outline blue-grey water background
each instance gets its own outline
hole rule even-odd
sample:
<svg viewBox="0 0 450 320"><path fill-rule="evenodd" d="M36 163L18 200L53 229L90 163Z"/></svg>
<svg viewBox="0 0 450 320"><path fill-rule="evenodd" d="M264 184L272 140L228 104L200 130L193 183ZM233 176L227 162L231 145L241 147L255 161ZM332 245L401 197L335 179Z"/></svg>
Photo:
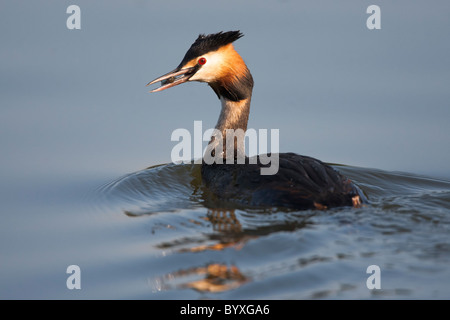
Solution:
<svg viewBox="0 0 450 320"><path fill-rule="evenodd" d="M355 298L450 298L450 89L449 1L237 1L0 1L0 299L119 299L142 298L150 299ZM170 165L144 170L149 167L170 162L172 131L178 128L192 129L195 120L202 120L204 129L214 127L219 111L217 96L204 84L187 84L156 94L148 94L144 84L176 67L198 34L239 29L246 35L234 44L250 69L255 80L249 127L280 129L280 151L309 155L330 163L347 165L335 167L357 182L372 201L368 207L349 210L259 213L241 209L225 213L212 212L203 206L196 167ZM81 290L66 289L66 267L75 263L81 267ZM366 8L373 3L381 7L381 30L366 29ZM81 7L81 31L66 28L67 6L74 4ZM381 267L381 290L368 290L366 268L373 264ZM217 220L217 215L226 215L226 224Z"/></svg>

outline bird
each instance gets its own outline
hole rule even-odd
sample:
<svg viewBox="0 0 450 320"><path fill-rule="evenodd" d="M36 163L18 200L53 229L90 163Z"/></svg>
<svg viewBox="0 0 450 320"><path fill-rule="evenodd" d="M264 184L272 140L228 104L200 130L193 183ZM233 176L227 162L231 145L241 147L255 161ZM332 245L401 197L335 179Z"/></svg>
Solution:
<svg viewBox="0 0 450 320"><path fill-rule="evenodd" d="M315 158L292 153L277 153L278 171L274 174L261 174L261 169L267 166L267 161L263 161L262 154L251 157L244 156L244 161L240 161L236 155L242 154L243 146L243 139L226 139L226 130L247 131L254 80L241 55L235 49L233 43L244 35L240 30L207 34L200 34L185 54L179 65L173 70L149 82L147 87L159 82L162 84L149 92L159 92L187 82L203 82L208 84L220 100L221 108L219 118L203 159L201 167L202 181L211 196L219 201L256 208L280 208L298 210L318 209L323 210L336 207L361 207L366 199L361 189L331 166ZM229 161L205 161L206 154L217 160L231 160ZM275 155L267 152L266 157ZM230 148L234 155L230 155Z"/></svg>

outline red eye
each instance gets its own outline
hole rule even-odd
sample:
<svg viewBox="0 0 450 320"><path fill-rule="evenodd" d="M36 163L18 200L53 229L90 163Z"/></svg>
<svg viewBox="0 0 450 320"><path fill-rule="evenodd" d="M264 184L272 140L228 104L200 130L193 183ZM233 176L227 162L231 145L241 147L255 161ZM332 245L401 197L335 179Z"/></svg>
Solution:
<svg viewBox="0 0 450 320"><path fill-rule="evenodd" d="M204 65L206 62L206 58L202 57L198 60L198 64L200 65Z"/></svg>

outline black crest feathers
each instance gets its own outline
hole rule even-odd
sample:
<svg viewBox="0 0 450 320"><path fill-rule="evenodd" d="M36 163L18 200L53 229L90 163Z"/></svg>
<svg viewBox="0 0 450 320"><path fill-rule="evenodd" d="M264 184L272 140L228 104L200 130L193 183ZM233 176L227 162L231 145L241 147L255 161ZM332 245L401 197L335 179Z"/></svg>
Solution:
<svg viewBox="0 0 450 320"><path fill-rule="evenodd" d="M189 61L195 58L210 52L218 50L221 47L235 41L243 36L243 35L239 30L237 31L220 32L213 34L206 35L201 33L186 53L181 63L180 62L180 67Z"/></svg>

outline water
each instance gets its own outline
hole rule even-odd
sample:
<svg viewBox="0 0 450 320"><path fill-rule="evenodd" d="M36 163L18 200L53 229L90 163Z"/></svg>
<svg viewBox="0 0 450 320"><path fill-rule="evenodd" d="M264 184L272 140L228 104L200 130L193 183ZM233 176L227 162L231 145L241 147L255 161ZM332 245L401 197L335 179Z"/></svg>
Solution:
<svg viewBox="0 0 450 320"><path fill-rule="evenodd" d="M450 168L449 127L450 44L447 40L449 1L422 2L378 0L374 2L348 1L228 1L224 3L194 0L188 4L147 1L81 1L81 30L66 29L68 3L51 1L3 1L0 5L0 299L168 299L310 298L315 299L450 298L449 237L450 205ZM280 151L301 153L328 162L347 164L336 168L359 184L371 202L364 208L294 212L272 211L262 212L242 208L221 212L206 209L198 166L168 164L174 143L170 135L177 128L192 130L194 121L202 120L204 129L215 126L220 106L215 94L204 84L188 84L156 94L148 94L144 84L176 67L198 34L239 29L246 35L235 43L255 78L249 129L280 129ZM373 3L382 7L381 30L366 29L367 7ZM369 290L366 285L368 265L380 266L381 290ZM66 283L70 264L81 268L81 290L68 290Z"/></svg>
<svg viewBox="0 0 450 320"><path fill-rule="evenodd" d="M359 185L371 202L362 208L342 208L329 210L293 211L229 209L221 210L206 208L202 198L203 188L198 165L164 164L105 181L105 177L82 177L65 185L57 181L28 185L10 183L8 188L2 190L2 225L1 240L2 264L0 296L4 298L34 299L276 299L446 299L450 297L449 281L450 277L450 181L412 174L346 166L334 166ZM68 290L66 268L74 264L81 268L81 290ZM371 264L379 266L381 274L381 289L368 290L366 282L369 275L366 271Z"/></svg>
<svg viewBox="0 0 450 320"><path fill-rule="evenodd" d="M395 173L378 170L342 166L336 167L356 182L370 199L370 204L362 208L343 208L324 211L309 211L287 212L274 210L266 212L237 209L222 210L205 208L202 197L202 187L199 166L169 164L150 168L126 176L104 186L97 191L101 197L99 207L113 216L124 215L135 221L139 221L142 246L147 247L135 259L149 267L134 275L136 281L146 278L148 291L131 297L152 298L201 298L238 299L261 298L265 299L366 298L449 298L448 282L450 275L450 245L448 236L450 229L450 182L403 173ZM379 265L381 272L381 290L368 290L366 270L369 265Z"/></svg>

